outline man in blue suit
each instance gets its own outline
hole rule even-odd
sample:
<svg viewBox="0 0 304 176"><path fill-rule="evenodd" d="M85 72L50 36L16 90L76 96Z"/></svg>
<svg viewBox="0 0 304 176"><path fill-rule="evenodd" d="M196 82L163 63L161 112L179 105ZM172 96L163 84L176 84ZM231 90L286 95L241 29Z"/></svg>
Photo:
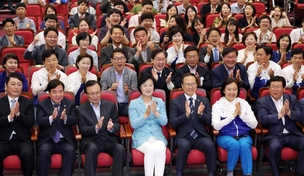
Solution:
<svg viewBox="0 0 304 176"><path fill-rule="evenodd" d="M169 123L176 131L176 138L174 142L174 146L179 150L176 156L176 168L177 176L182 176L182 173L187 161L188 155L191 149L197 149L205 153L206 159L206 163L208 171L208 176L212 176L215 175L216 165L216 151L215 146L205 126L211 124L211 110L209 102L207 98L200 96L195 93L199 81L196 76L192 73L185 73L182 78L182 86L184 93L178 97L172 100L171 104L170 113Z"/></svg>
<svg viewBox="0 0 304 176"><path fill-rule="evenodd" d="M228 47L223 49L222 55L223 59L223 64L222 64L215 68L211 71L211 76L213 88L220 87L223 81L225 81L228 77L233 78L234 78L239 82L240 86L241 87L245 88L247 91L250 87L250 85L248 79L247 71L245 66L236 62L238 53L236 49L231 47Z"/></svg>
<svg viewBox="0 0 304 176"><path fill-rule="evenodd" d="M270 85L269 87L270 95L268 95L258 99L256 103L256 113L259 121L262 125L268 129L268 135L264 136L262 140L265 142L269 149L269 156L268 156L273 176L279 176L279 166L281 159L281 151L283 147L287 146L299 152L298 154L297 167L298 175L304 176L304 169L303 165L304 161L304 134L300 132L297 128L296 122L304 123L304 118L301 112L300 106L295 96L294 95L284 94L284 90L286 85L286 82L284 78L280 76L273 76L269 81Z"/></svg>

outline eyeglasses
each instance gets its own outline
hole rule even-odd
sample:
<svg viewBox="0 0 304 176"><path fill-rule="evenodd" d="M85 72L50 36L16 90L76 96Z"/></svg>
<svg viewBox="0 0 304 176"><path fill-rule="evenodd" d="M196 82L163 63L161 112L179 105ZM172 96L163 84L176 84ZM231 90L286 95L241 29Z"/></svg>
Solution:
<svg viewBox="0 0 304 176"><path fill-rule="evenodd" d="M120 57L117 57L111 58L115 61L122 61L127 58L123 56Z"/></svg>
<svg viewBox="0 0 304 176"><path fill-rule="evenodd" d="M97 96L99 96L101 92L99 91L97 92L90 92L86 94L90 96L91 97L99 95Z"/></svg>
<svg viewBox="0 0 304 176"><path fill-rule="evenodd" d="M155 61L160 62L165 62L166 60L166 58L154 58Z"/></svg>
<svg viewBox="0 0 304 176"><path fill-rule="evenodd" d="M282 86L276 86L272 85L271 87L270 85L270 89L280 89L284 87Z"/></svg>
<svg viewBox="0 0 304 176"><path fill-rule="evenodd" d="M191 87L189 86L193 87L197 85L198 84L194 82L192 83L184 83L183 85L186 87Z"/></svg>

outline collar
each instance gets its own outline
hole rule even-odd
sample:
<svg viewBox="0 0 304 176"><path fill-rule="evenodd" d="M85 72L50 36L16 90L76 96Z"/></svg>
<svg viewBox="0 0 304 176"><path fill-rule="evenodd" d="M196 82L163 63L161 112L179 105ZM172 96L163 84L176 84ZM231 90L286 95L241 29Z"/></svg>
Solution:
<svg viewBox="0 0 304 176"><path fill-rule="evenodd" d="M194 99L192 100L197 100L197 96L195 92L191 97L192 98ZM189 95L188 97L188 95L184 93L184 94L186 98L187 101L190 97Z"/></svg>
<svg viewBox="0 0 304 176"><path fill-rule="evenodd" d="M273 102L277 102L282 101L283 103L283 94L279 100L275 100L272 96L270 96L273 101Z"/></svg>
<svg viewBox="0 0 304 176"><path fill-rule="evenodd" d="M124 74L124 68L121 74L118 73L115 69L114 67L115 73L116 76L120 76Z"/></svg>
<svg viewBox="0 0 304 176"><path fill-rule="evenodd" d="M162 73L163 70L160 71L156 70L153 66L152 69L157 73L163 74Z"/></svg>
<svg viewBox="0 0 304 176"><path fill-rule="evenodd" d="M197 63L196 66L194 68L190 67L187 63L187 65L190 71L191 70L197 70Z"/></svg>
<svg viewBox="0 0 304 176"><path fill-rule="evenodd" d="M18 102L19 96L15 98L13 98L8 95L8 100L10 104L12 99L13 101L13 99L17 101L15 102Z"/></svg>
<svg viewBox="0 0 304 176"><path fill-rule="evenodd" d="M96 108L92 102L90 102L90 104L92 108ZM101 101L99 101L98 106L99 108L101 104Z"/></svg>
<svg viewBox="0 0 304 176"><path fill-rule="evenodd" d="M228 69L225 64L223 64L227 72L229 71L230 72L230 71L235 69L235 64L234 67L230 70L228 70Z"/></svg>
<svg viewBox="0 0 304 176"><path fill-rule="evenodd" d="M53 106L56 104L56 103L55 103L51 100ZM61 102L58 103L59 105L60 108Z"/></svg>
<svg viewBox="0 0 304 176"><path fill-rule="evenodd" d="M122 43L119 43L121 44L117 47L113 44L112 43L113 49L119 48L122 48Z"/></svg>

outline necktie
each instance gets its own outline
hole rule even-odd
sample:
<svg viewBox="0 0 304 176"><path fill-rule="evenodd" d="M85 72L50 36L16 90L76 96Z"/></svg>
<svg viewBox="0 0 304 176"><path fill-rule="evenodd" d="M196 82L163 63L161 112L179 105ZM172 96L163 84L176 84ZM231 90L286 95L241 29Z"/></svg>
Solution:
<svg viewBox="0 0 304 176"><path fill-rule="evenodd" d="M158 77L157 84L159 85L160 84L161 72L157 72Z"/></svg>
<svg viewBox="0 0 304 176"><path fill-rule="evenodd" d="M175 70L176 62L178 59L178 54L175 59L171 64L171 68Z"/></svg>
<svg viewBox="0 0 304 176"><path fill-rule="evenodd" d="M194 109L193 98L191 97L187 100L189 100L190 116L190 117L193 121L194 116L193 118ZM191 131L190 136L194 139L196 139L198 135L199 134L195 131L194 127Z"/></svg>
<svg viewBox="0 0 304 176"><path fill-rule="evenodd" d="M57 143L60 141L60 135L59 131L56 131L55 135L53 136L53 140L56 144ZM59 114L59 104L55 104L53 105L55 109L56 107Z"/></svg>
<svg viewBox="0 0 304 176"><path fill-rule="evenodd" d="M15 106L16 100L13 99L9 102L11 102L10 110L11 109Z"/></svg>
<svg viewBox="0 0 304 176"><path fill-rule="evenodd" d="M219 61L218 50L217 48L214 48L213 54L214 58L214 62L218 62Z"/></svg>

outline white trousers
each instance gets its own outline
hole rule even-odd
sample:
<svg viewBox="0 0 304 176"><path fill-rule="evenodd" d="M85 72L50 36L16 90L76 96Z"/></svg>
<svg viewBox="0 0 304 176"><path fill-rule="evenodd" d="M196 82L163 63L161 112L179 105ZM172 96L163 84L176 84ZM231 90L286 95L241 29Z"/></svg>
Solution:
<svg viewBox="0 0 304 176"><path fill-rule="evenodd" d="M152 136L153 137L150 137L148 141L144 142L141 146L137 147L136 149L141 152L144 153L144 162L145 176L153 176L154 169L155 167L155 176L163 176L164 174L164 170L166 158L166 147L164 143L160 140L158 140Z"/></svg>

